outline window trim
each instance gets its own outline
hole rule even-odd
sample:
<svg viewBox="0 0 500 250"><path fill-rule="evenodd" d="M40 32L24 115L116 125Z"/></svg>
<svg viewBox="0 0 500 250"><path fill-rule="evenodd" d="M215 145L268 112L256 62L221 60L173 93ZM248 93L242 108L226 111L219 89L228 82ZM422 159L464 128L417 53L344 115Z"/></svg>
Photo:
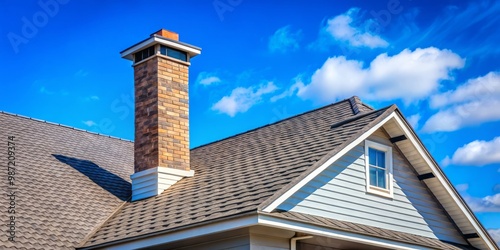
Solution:
<svg viewBox="0 0 500 250"><path fill-rule="evenodd" d="M366 187L366 192L386 197L393 198L393 164L392 147L379 143L373 141L365 140L365 157ZM369 169L370 171L369 156L369 148L372 148L381 151L385 152L385 163L387 171L386 172L387 188L382 188L375 186L370 185L370 174Z"/></svg>

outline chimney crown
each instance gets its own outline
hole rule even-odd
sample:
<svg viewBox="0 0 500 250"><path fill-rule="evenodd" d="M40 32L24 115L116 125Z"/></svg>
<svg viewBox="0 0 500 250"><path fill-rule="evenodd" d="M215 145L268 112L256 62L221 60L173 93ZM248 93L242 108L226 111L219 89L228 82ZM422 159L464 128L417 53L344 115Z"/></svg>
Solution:
<svg viewBox="0 0 500 250"><path fill-rule="evenodd" d="M190 59L200 54L201 52L201 48L179 41L179 37L178 33L162 29L151 34L150 37L120 52L120 53L123 58L137 62L154 55L158 53L180 59L188 63L189 63ZM138 55L140 60L136 60Z"/></svg>
<svg viewBox="0 0 500 250"><path fill-rule="evenodd" d="M165 29L160 29L160 30L152 34L151 35L151 36L158 35L163 37L169 39L177 41L179 41L179 34L175 32L170 31Z"/></svg>

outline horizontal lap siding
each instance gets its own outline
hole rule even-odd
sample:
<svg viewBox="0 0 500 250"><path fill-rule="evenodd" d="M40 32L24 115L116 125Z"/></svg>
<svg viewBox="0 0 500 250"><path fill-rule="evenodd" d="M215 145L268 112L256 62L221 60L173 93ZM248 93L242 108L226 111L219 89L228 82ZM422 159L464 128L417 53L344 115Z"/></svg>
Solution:
<svg viewBox="0 0 500 250"><path fill-rule="evenodd" d="M425 186L418 179L406 161L397 150L393 150L394 198L392 199L366 193L366 187L364 157L364 144L362 143L342 157L282 204L279 208L291 211L315 215L409 233L460 243L465 243L441 208L430 194ZM391 145L383 133L376 132L368 139L387 145Z"/></svg>

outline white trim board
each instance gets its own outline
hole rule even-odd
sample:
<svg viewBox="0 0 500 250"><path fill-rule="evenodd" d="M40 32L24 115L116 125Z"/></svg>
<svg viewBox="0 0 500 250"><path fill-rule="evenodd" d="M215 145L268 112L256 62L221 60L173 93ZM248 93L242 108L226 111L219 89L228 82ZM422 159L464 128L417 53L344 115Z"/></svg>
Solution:
<svg viewBox="0 0 500 250"><path fill-rule="evenodd" d="M256 215L243 217L216 222L188 229L173 232L131 241L117 245L105 247L97 247L100 249L102 248L110 250L121 250L136 249L156 246L190 238L226 231L257 225L258 221L258 216Z"/></svg>
<svg viewBox="0 0 500 250"><path fill-rule="evenodd" d="M337 230L327 228L306 223L287 220L288 219L278 218L264 214L256 214L243 217L225 220L174 232L162 234L141 239L137 239L129 242L118 243L117 245L88 247L93 250L96 247L100 249L117 250L134 249L158 246L160 245L205 235L259 225L274 228L278 228L292 231L312 234L332 238L392 249L420 249L424 250L431 249L426 247L369 236Z"/></svg>

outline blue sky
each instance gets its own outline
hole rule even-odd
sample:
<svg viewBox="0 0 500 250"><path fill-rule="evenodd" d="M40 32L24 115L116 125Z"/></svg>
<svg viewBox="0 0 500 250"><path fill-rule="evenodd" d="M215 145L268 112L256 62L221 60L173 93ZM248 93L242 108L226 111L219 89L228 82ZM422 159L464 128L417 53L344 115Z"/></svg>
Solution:
<svg viewBox="0 0 500 250"><path fill-rule="evenodd" d="M32 117L131 140L133 136L133 74L131 62L120 58L119 52L161 28L179 32L180 40L203 48L201 55L193 59L190 69L190 134L192 147L200 145L260 126L355 95L374 107L379 108L395 103L400 107L435 158L492 235L500 239L500 81L500 14L500 1L413 1L409 0L369 1L258 1L235 0L185 1L104 1L42 0L38 1L2 1L0 10L2 23L0 44L3 61L0 71L2 76L0 110Z"/></svg>

